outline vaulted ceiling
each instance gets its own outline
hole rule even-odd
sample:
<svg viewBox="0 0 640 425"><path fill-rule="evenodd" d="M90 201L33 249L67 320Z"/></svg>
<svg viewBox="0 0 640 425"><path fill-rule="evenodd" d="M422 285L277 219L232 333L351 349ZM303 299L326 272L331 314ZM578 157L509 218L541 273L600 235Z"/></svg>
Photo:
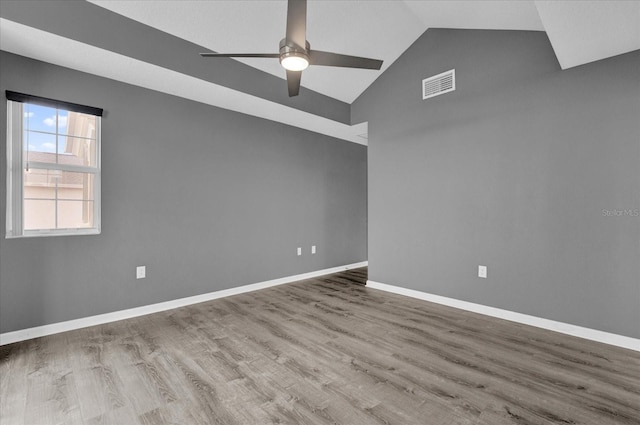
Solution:
<svg viewBox="0 0 640 425"><path fill-rule="evenodd" d="M276 59L221 60L200 58L197 53L204 50L223 52L277 52L279 40L285 35L286 0L222 1L114 1L90 0L93 4L61 1L27 2L3 1L0 7L0 48L6 51L250 114L362 143L367 128L350 126L348 106L428 28L443 28L546 31L560 65L564 69L640 49L640 2L634 1L361 1L310 0L308 7L307 36L312 48L383 59L382 71L314 67L304 70L300 98L287 99L283 70Z"/></svg>

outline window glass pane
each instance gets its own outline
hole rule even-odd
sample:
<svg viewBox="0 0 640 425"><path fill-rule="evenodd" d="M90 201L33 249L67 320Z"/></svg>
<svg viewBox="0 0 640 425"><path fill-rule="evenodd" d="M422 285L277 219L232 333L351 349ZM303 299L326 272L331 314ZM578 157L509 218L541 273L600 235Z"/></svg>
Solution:
<svg viewBox="0 0 640 425"><path fill-rule="evenodd" d="M64 135L73 136L81 138L94 139L96 138L96 116L84 114L83 113L67 111L59 111L60 117L64 116L64 121L66 125L63 127L59 125L59 133ZM59 124L62 120L59 117Z"/></svg>
<svg viewBox="0 0 640 425"><path fill-rule="evenodd" d="M27 198L38 198L55 199L55 191L56 185L62 174L62 171L58 170L51 170L39 169L30 167L29 169L24 171L23 183L24 197ZM33 194L31 193L38 194L38 196L30 196Z"/></svg>
<svg viewBox="0 0 640 425"><path fill-rule="evenodd" d="M82 228L93 227L94 223L94 216L93 211L94 205L94 201L84 201L80 200L72 201L67 201L59 200L57 204L58 208L58 228Z"/></svg>
<svg viewBox="0 0 640 425"><path fill-rule="evenodd" d="M70 117L80 117L81 119L70 120L70 124L77 123L77 132L82 128L86 135L92 137L72 137L66 135L67 126L66 111L59 111L58 122L60 134L55 135L55 126L51 129L54 133L43 132L47 125L41 125L36 129L29 129L25 126L23 134L23 148L25 152L24 157L26 161L53 163L72 165L95 167L97 162L95 131L96 117L94 116L69 112ZM56 158L56 151L59 156Z"/></svg>
<svg viewBox="0 0 640 425"><path fill-rule="evenodd" d="M55 212L56 204L54 200L33 200L25 199L23 205L23 225L25 230L34 230L51 229L55 228Z"/></svg>
<svg viewBox="0 0 640 425"><path fill-rule="evenodd" d="M41 133L30 131L24 131L23 138L23 147L24 151L23 156L25 161L30 162L34 161L39 162L52 163L56 163L56 135Z"/></svg>
<svg viewBox="0 0 640 425"><path fill-rule="evenodd" d="M24 184L23 188L24 202L24 230L35 230L65 228L87 228L94 227L94 184L95 176L90 173L82 173L54 170L32 169L24 173Z"/></svg>
<svg viewBox="0 0 640 425"><path fill-rule="evenodd" d="M24 124L23 126L25 130L31 131L35 131L52 133L56 134L56 122L57 110L54 108L25 103L23 107Z"/></svg>
<svg viewBox="0 0 640 425"><path fill-rule="evenodd" d="M60 155L58 159L60 164L68 164L95 167L96 165L96 143L95 139L90 139L71 137L66 137L59 141L60 145Z"/></svg>
<svg viewBox="0 0 640 425"><path fill-rule="evenodd" d="M94 175L90 173L81 173L64 171L60 173L60 177L58 180L58 194L57 198L60 200L94 200Z"/></svg>

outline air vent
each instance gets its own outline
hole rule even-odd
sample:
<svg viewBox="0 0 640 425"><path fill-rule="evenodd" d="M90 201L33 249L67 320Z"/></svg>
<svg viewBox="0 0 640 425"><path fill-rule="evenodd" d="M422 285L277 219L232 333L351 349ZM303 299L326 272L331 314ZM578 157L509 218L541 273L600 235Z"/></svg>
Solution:
<svg viewBox="0 0 640 425"><path fill-rule="evenodd" d="M446 93L450 92L455 90L455 68L437 75L422 80L422 84L423 100Z"/></svg>

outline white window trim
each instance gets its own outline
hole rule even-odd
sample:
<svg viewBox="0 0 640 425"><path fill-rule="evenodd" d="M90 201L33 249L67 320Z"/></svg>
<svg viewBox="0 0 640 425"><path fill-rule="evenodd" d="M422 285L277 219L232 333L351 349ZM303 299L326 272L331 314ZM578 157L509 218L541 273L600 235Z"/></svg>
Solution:
<svg viewBox="0 0 640 425"><path fill-rule="evenodd" d="M51 169L75 172L88 172L94 174L95 183L94 210L94 227L86 228L66 228L35 230L24 230L23 225L23 170L25 166L22 144L24 103L20 102L7 100L7 168L6 213L6 238L42 237L50 236L87 235L101 234L101 117L96 115L96 167L86 167L62 164L43 163L30 161L29 165L33 168Z"/></svg>

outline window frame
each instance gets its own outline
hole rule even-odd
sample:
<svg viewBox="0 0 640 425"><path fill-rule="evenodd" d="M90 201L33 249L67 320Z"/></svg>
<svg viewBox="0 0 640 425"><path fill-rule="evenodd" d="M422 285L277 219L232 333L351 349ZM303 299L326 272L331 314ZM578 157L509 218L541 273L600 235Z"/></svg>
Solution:
<svg viewBox="0 0 640 425"><path fill-rule="evenodd" d="M6 238L42 237L49 236L96 235L101 233L101 123L102 109L83 107L88 109L80 110L73 106L82 107L82 106L59 101L15 93L7 91L7 188L6 211ZM48 229L24 229L24 171L27 165L23 154L24 118L24 104L42 105L62 110L90 114L96 117L95 141L96 147L95 167L66 164L29 161L29 168L72 172L89 173L94 175L93 192L93 227L62 228ZM19 100L11 100L10 94L25 96ZM93 112L99 110L99 115Z"/></svg>

